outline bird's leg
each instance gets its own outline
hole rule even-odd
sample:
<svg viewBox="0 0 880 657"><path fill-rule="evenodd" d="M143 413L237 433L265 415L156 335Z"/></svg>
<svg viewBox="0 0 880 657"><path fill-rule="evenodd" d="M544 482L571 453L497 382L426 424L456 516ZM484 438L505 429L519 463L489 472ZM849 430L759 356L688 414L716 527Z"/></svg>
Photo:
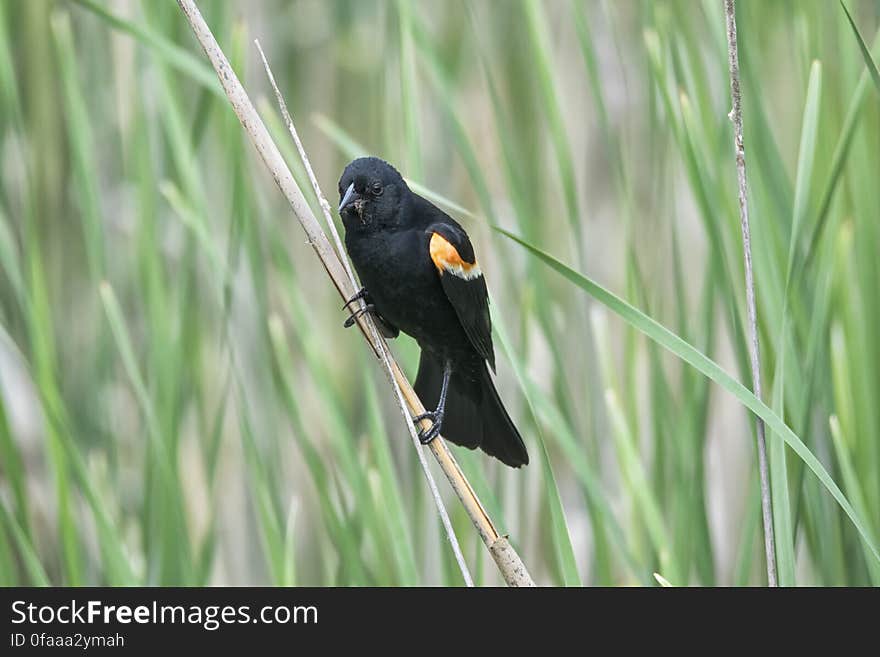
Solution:
<svg viewBox="0 0 880 657"><path fill-rule="evenodd" d="M348 309L351 304L361 299L365 299L368 295L368 293L365 287L361 287L359 291L355 293L356 294L349 298L342 308L343 310Z"/></svg>
<svg viewBox="0 0 880 657"><path fill-rule="evenodd" d="M417 423L425 419L430 419L433 424L426 430L424 429L420 430L418 436L420 441L423 445L427 445L437 437L440 433L444 416L449 383L452 371L451 362L447 360L444 364L443 376L440 394L440 398L436 409L414 417L412 422Z"/></svg>

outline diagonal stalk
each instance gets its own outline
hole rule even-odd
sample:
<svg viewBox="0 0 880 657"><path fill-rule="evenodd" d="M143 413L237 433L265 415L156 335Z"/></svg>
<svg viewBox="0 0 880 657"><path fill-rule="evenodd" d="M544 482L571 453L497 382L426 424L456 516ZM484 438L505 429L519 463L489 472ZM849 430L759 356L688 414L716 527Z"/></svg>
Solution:
<svg viewBox="0 0 880 657"><path fill-rule="evenodd" d="M344 266L317 220L248 96L193 0L178 0L179 5L216 73L232 107L253 144L307 235L309 241L342 298L346 300L352 297L356 290ZM519 556L505 536L501 536L442 439L439 435L428 446L461 502L508 585L513 586L535 586L533 581ZM414 416L423 414L425 409L377 331L369 314L363 314L358 320L359 327L374 351L387 367L387 374ZM426 428L431 424L425 419L422 426ZM408 416L406 423L412 425Z"/></svg>
<svg viewBox="0 0 880 657"><path fill-rule="evenodd" d="M404 399L398 385L394 379L389 358L390 354L385 343L381 341L375 325L371 325L370 330L372 339L382 347L380 354L386 373L393 386L398 407L408 428L411 439L416 447L419 460L460 571L467 586L472 588L473 582L451 522L423 452L419 447L420 443L413 422L409 422L409 416ZM349 281L354 288L358 288L352 268L346 257L340 237L331 215L330 205L324 196L283 98L259 41L255 39L255 44L259 52L268 78L275 94L284 122L294 141L334 241L337 254L345 268ZM363 299L359 299L359 306L363 312L366 304Z"/></svg>

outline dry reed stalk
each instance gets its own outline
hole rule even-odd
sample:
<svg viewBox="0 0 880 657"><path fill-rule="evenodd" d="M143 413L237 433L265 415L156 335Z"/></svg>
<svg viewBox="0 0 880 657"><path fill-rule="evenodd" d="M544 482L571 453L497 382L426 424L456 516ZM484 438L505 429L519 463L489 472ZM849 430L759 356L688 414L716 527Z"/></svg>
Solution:
<svg viewBox="0 0 880 657"><path fill-rule="evenodd" d="M762 401L759 345L756 316L755 294L751 250L747 195L747 186L741 100L741 96L734 0L725 0L726 25L732 108L729 117L733 123L736 165L738 177L738 190L746 285L747 306L750 340L750 362L754 396ZM777 586L774 531L764 421L756 417L756 434L766 563L769 586Z"/></svg>
<svg viewBox="0 0 880 657"><path fill-rule="evenodd" d="M355 294L356 286L318 222L280 153L244 89L193 0L178 0L179 5L216 73L232 107L264 163L305 231L310 243L342 298L346 300ZM513 586L535 586L524 564L505 536L500 535L443 440L439 437L428 446L468 514L508 585ZM363 314L358 321L358 326L378 357L387 365L389 375L412 414L419 415L425 412L424 407L380 336L368 314ZM426 428L431 424L425 419L421 425ZM407 425L412 425L407 417Z"/></svg>

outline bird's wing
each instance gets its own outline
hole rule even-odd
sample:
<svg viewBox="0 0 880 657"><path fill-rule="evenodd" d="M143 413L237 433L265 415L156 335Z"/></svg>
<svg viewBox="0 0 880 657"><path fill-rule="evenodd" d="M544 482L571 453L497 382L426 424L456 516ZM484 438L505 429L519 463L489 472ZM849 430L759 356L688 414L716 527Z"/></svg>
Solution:
<svg viewBox="0 0 880 657"><path fill-rule="evenodd" d="M430 257L439 274L442 286L455 311L471 343L477 352L488 361L494 372L495 362L491 334L491 322L489 313L487 287L467 234L460 227L445 223L435 223L428 227Z"/></svg>

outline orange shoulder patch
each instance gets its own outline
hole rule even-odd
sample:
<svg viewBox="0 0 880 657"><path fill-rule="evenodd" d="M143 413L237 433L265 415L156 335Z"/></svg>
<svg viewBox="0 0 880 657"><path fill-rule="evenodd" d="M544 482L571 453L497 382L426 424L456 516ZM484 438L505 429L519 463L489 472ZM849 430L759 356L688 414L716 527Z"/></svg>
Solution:
<svg viewBox="0 0 880 657"><path fill-rule="evenodd" d="M455 247L441 235L435 232L432 236L430 242L430 256L438 271L442 275L446 272L466 280L470 280L478 277L482 274L477 262L469 263L463 260Z"/></svg>

